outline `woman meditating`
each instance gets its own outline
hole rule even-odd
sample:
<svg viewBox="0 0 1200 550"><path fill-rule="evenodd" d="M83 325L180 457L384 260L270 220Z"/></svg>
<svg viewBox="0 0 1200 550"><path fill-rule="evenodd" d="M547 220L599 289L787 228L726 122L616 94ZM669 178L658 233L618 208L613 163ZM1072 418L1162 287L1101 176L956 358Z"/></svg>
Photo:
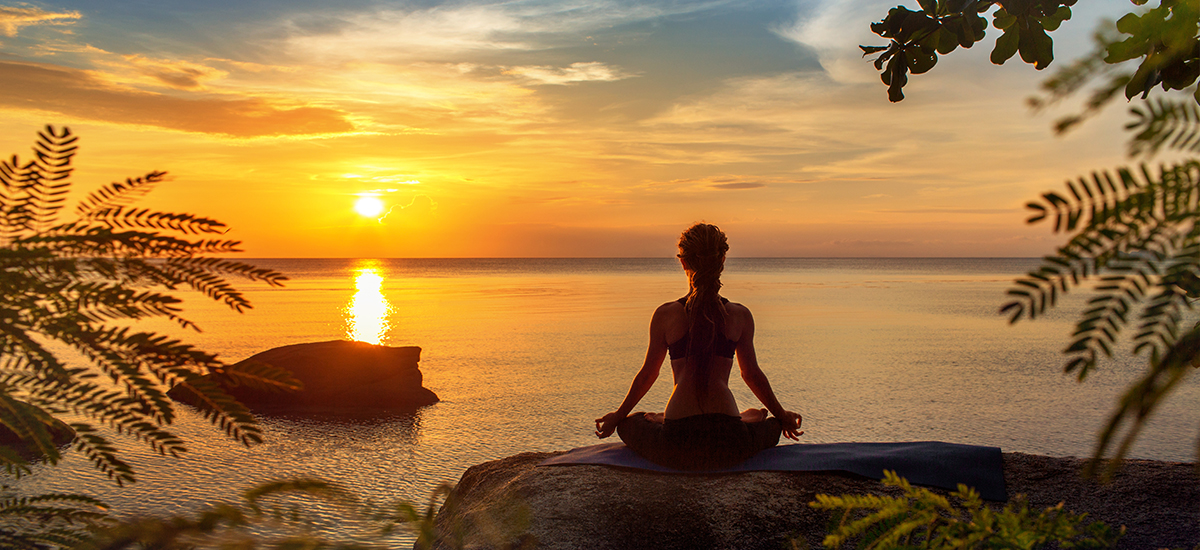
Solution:
<svg viewBox="0 0 1200 550"><path fill-rule="evenodd" d="M757 362L753 343L754 323L749 309L719 296L720 279L728 246L725 234L713 225L700 223L689 228L680 236L678 256L690 282L688 296L659 306L651 319L649 347L644 361L619 409L596 420L596 436L606 438L616 430L623 442L637 454L660 465L681 470L706 470L728 468L765 449L776 445L781 434L795 441L800 434L801 415L782 408ZM675 385L664 413L629 413L654 384L668 353ZM744 382L767 409L748 409L740 413L728 383L735 356Z"/></svg>

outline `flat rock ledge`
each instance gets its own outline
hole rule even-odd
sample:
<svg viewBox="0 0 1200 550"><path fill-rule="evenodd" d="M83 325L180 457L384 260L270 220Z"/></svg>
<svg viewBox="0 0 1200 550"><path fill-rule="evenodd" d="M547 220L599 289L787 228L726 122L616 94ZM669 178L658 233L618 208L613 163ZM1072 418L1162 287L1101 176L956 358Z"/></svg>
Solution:
<svg viewBox="0 0 1200 550"><path fill-rule="evenodd" d="M282 346L258 353L234 365L238 366L247 363L264 363L290 371L304 386L299 392L273 392L242 386L232 387L223 383L221 387L253 411L267 413L363 413L386 412L410 413L439 401L435 393L422 386L423 376L418 366L421 348L413 346L395 347L341 340ZM194 393L178 385L167 393L170 397L184 403L195 405Z"/></svg>
<svg viewBox="0 0 1200 550"><path fill-rule="evenodd" d="M525 453L475 466L465 472L458 486L458 505L444 508L436 520L439 536L434 548L454 548L457 531L470 548L514 548L526 543L540 549L786 549L794 536L805 539L810 549L819 549L829 523L829 514L806 506L819 493L837 495L852 493L899 494L899 490L883 487L878 481L836 472L755 472L724 475L670 475L593 465L537 467L538 462L560 453ZM1088 513L1088 518L1128 528L1117 548L1132 549L1191 548L1200 543L1200 480L1193 464L1137 460L1127 461L1112 481L1102 484L1079 475L1086 460L1004 452L1005 477L1010 498L1023 493L1036 511L1063 501L1066 510Z"/></svg>

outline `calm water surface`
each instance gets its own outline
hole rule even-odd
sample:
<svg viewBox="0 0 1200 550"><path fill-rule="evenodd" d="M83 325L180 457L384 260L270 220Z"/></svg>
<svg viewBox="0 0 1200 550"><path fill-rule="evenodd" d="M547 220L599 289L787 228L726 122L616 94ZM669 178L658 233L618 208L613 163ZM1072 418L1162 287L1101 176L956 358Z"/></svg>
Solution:
<svg viewBox="0 0 1200 550"><path fill-rule="evenodd" d="M23 491L66 490L98 495L120 510L167 512L191 510L207 500L232 497L253 482L293 475L319 476L340 482L375 500L422 500L439 482L454 482L471 465L528 451L555 451L596 443L592 419L617 408L644 355L650 314L657 305L685 294L687 282L675 261L664 259L493 260L259 260L252 263L285 272L292 280L282 289L240 284L256 307L242 316L195 296L187 297L186 311L204 332L184 334L166 324L149 327L178 335L233 362L276 346L344 338L421 347L425 382L443 401L414 415L381 418L263 417L266 442L249 450L235 445L194 415L186 414L177 427L189 443L190 452L180 460L161 459L134 443L121 442L141 481L117 490L80 457L72 456L62 468L42 469L17 484ZM1062 355L1081 297L1070 298L1060 312L1035 322L1009 326L997 312L1012 279L1036 265L1035 259L729 259L722 294L754 311L758 356L784 406L804 414L805 442L940 440L1057 456L1086 456L1119 391L1139 373L1142 360L1122 355L1081 384L1061 373ZM1193 406L1200 397L1198 383L1188 383L1173 396L1142 435L1133 456L1191 462L1200 412ZM670 393L668 369L638 409L662 410ZM733 390L742 408L758 403L739 380Z"/></svg>

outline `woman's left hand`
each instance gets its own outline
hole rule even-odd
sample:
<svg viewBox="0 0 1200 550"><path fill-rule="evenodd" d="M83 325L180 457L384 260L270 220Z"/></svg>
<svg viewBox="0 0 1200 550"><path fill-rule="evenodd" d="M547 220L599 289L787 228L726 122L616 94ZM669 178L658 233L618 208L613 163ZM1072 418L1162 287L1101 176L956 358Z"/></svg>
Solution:
<svg viewBox="0 0 1200 550"><path fill-rule="evenodd" d="M595 420L596 424L596 429L595 434L601 439L609 437L615 431L617 426L624 417L615 411Z"/></svg>
<svg viewBox="0 0 1200 550"><path fill-rule="evenodd" d="M802 416L795 412L785 410L783 415L780 419L782 426L782 435L791 440L797 440L804 432L799 430L802 422Z"/></svg>

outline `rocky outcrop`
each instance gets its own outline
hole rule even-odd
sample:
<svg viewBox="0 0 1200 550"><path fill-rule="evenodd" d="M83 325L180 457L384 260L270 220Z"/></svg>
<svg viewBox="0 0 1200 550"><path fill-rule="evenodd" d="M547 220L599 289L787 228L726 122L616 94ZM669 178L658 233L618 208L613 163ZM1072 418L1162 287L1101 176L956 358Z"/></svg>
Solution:
<svg viewBox="0 0 1200 550"><path fill-rule="evenodd" d="M235 365L250 362L264 363L288 370L304 385L299 392L272 392L242 386L234 387L224 386L229 393L253 410L264 412L338 412L371 411L411 412L420 407L438 402L438 396L421 385L423 377L418 367L421 348L417 347L393 347L340 340L283 346L256 354ZM190 392L176 386L168 395L177 400L191 404Z"/></svg>
<svg viewBox="0 0 1200 550"><path fill-rule="evenodd" d="M31 445L6 426L0 424L0 446L8 447L27 458L39 458L44 456L37 446ZM55 446L62 447L73 442L76 436L75 431L64 422L52 417L43 423Z"/></svg>
<svg viewBox="0 0 1200 550"><path fill-rule="evenodd" d="M827 472L754 472L723 475L668 475L602 466L535 466L556 453L527 453L471 467L458 484L457 505L444 508L437 518L440 548L454 547L451 534L464 528L468 548L510 548L533 542L540 549L780 549L794 537L805 539L809 548L819 548L829 523L829 514L806 506L819 493L837 495L851 493L899 494L897 489L884 487L877 481L851 475ZM1191 548L1200 542L1200 481L1192 464L1129 460L1111 483L1101 484L1080 475L1083 459L1004 453L1005 475L1009 495L1025 494L1036 511L1063 501L1065 509L1087 513L1089 518L1128 527L1118 549Z"/></svg>

